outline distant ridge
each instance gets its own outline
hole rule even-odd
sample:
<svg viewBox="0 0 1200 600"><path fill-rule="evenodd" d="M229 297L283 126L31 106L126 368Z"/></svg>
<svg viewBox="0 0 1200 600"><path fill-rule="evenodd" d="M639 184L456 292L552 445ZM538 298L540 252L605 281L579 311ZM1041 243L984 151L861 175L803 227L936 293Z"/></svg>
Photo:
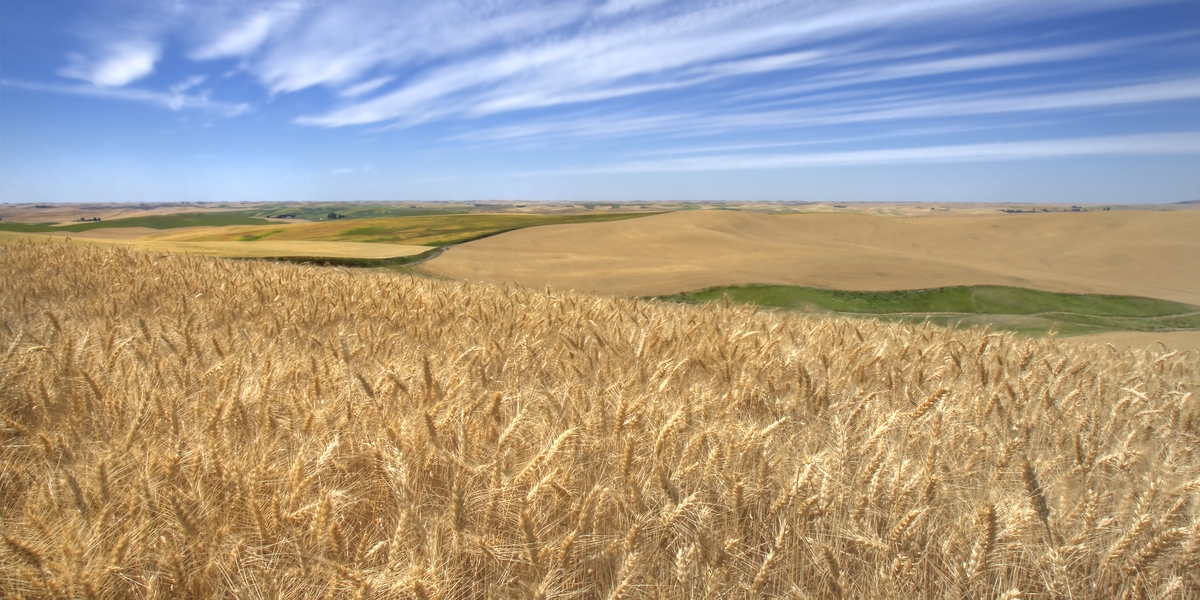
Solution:
<svg viewBox="0 0 1200 600"><path fill-rule="evenodd" d="M1186 201L1182 201L1175 204L1200 204L1200 199L1196 199L1197 200Z"/></svg>

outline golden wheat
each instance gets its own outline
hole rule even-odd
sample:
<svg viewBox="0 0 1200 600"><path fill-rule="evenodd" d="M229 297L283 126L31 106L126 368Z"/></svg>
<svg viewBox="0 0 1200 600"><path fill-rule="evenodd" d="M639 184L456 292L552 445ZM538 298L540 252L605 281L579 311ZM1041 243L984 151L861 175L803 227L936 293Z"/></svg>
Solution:
<svg viewBox="0 0 1200 600"><path fill-rule="evenodd" d="M5 596L469 598L912 597L1197 597L1200 593L1200 456L1200 366L1192 355L1125 352L989 332L797 316L718 306L697 307L453 283L380 273L179 256L66 244L13 243L0 246L0 589Z"/></svg>

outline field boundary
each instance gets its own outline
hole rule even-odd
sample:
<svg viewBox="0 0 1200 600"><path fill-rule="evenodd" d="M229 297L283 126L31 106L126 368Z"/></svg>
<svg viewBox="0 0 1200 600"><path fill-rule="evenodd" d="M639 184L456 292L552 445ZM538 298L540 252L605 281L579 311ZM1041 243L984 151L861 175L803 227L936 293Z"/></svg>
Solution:
<svg viewBox="0 0 1200 600"><path fill-rule="evenodd" d="M334 257L281 256L277 257L226 257L238 260L251 260L322 266L341 267L368 268L395 267L412 267L437 257L449 247L447 246L438 246L419 254L379 259L366 258Z"/></svg>
<svg viewBox="0 0 1200 600"><path fill-rule="evenodd" d="M754 305L771 310L812 312L850 317L913 322L926 320L946 326L991 325L999 329L1034 335L1042 335L1054 332L1067 336L1123 331L1148 332L1177 332L1200 331L1200 307L1156 298L1094 294L1074 294L1008 286L954 286L883 292L861 292L801 286L751 284L734 286L717 286L677 294L648 297L657 300L695 304L714 302Z"/></svg>

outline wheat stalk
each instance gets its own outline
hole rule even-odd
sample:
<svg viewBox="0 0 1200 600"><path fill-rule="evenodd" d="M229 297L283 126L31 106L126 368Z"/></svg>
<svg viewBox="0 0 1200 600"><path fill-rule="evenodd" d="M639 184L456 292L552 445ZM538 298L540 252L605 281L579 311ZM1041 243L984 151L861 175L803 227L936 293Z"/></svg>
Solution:
<svg viewBox="0 0 1200 600"><path fill-rule="evenodd" d="M979 330L807 316L711 305L699 307L413 278L389 273L155 254L78 245L11 243L0 246L0 532L0 596L87 596L580 597L885 597L1194 595L1200 556L1194 498L1199 480L1200 357L1162 352L1125 353Z"/></svg>

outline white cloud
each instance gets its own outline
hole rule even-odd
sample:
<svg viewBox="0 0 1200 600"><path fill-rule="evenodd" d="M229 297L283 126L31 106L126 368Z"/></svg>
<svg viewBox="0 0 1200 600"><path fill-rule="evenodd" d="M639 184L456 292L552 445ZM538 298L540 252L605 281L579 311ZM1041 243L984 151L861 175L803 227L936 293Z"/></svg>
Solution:
<svg viewBox="0 0 1200 600"><path fill-rule="evenodd" d="M361 172L368 172L372 170L372 167L362 167L358 168L350 167L336 168L331 170L330 173L334 175L343 175Z"/></svg>
<svg viewBox="0 0 1200 600"><path fill-rule="evenodd" d="M362 95L372 92L395 79L391 76L379 77L355 84L340 91L339 96L348 98Z"/></svg>
<svg viewBox="0 0 1200 600"><path fill-rule="evenodd" d="M182 94L188 90L193 88L203 83L207 78L207 76L201 75L193 75L178 83L169 88L170 92L174 94Z"/></svg>
<svg viewBox="0 0 1200 600"><path fill-rule="evenodd" d="M274 31L284 27L297 17L305 5L299 2L286 2L276 5L252 10L241 19L231 24L223 24L214 26L215 31L210 40L191 51L190 56L197 60L210 60L248 55L260 47Z"/></svg>
<svg viewBox="0 0 1200 600"><path fill-rule="evenodd" d="M1044 94L1015 94L1007 93L973 97L969 95L945 96L930 98L909 98L873 105L859 105L842 108L837 107L812 111L803 110L763 114L773 123L785 122L794 125L823 125L912 119L1077 109L1099 108L1200 98L1200 78Z"/></svg>
<svg viewBox="0 0 1200 600"><path fill-rule="evenodd" d="M983 19L1000 23L1031 18L1030 9L1039 6L1038 17L1125 5L1126 0L1111 0L1087 3L1071 0L1045 7L1030 0L850 0L838 3L800 3L777 0L671 3L615 0L581 13L573 3L545 5L519 3L507 19L498 19L476 4L481 16L462 10L469 2L450 2L453 8L433 13L397 13L393 20L365 17L349 4L324 10L300 35L273 49L258 68L261 78L277 93L319 84L341 86L374 68L406 66L410 74L398 88L383 96L349 103L297 120L302 124L331 127L392 121L400 126L447 118L470 118L505 112L584 103L699 85L721 79L811 67L835 71L816 74L832 86L1088 58L1120 51L1120 45L1097 44L978 53L971 56L937 56L901 63L913 49L904 47L886 49L830 46L830 42L888 27L895 29ZM767 92L813 78L783 77L763 86ZM886 63L853 73L843 71L857 62ZM519 34L520 43L490 45L511 39L508 34ZM569 33L558 30L566 23L574 23ZM357 39L337 32L358 31ZM441 41L429 44L431 34Z"/></svg>
<svg viewBox="0 0 1200 600"><path fill-rule="evenodd" d="M185 109L202 111L229 117L240 115L250 111L251 107L244 103L229 103L210 100L206 95L190 95L182 92L170 93L131 88L119 88L85 85L69 85L40 83L6 79L0 79L0 85L30 91L92 97L154 105L176 111Z"/></svg>
<svg viewBox="0 0 1200 600"><path fill-rule="evenodd" d="M650 116L629 116L619 117L591 114L569 119L543 120L539 122L475 130L448 138L452 140L475 142L509 142L550 137L568 137L591 138L616 137L660 132L685 127L689 123L700 119L700 115L690 114L673 114Z"/></svg>
<svg viewBox="0 0 1200 600"><path fill-rule="evenodd" d="M250 70L274 93L292 92L318 85L341 87L359 79L372 70L420 67L429 62L453 58L499 44L520 42L577 21L586 15L586 4L578 0L568 0L542 5L535 3L508 3L477 0L446 0L428 3L389 3L376 0L353 0L323 5L311 10L284 37L272 44L251 63Z"/></svg>
<svg viewBox="0 0 1200 600"><path fill-rule="evenodd" d="M1200 154L1200 132L1060 139L1029 141L816 153L714 155L701 157L630 162L604 166L539 173L530 173L526 175L718 171L896 164L1004 161L1108 155Z"/></svg>
<svg viewBox="0 0 1200 600"><path fill-rule="evenodd" d="M101 49L95 58L78 53L68 54L68 64L58 72L62 76L86 81L98 86L119 87L146 76L153 72L155 64L159 58L161 50L159 43L143 40L131 40L112 43Z"/></svg>
<svg viewBox="0 0 1200 600"><path fill-rule="evenodd" d="M599 8L597 12L602 15L614 15L634 11L645 10L662 4L668 0L608 0Z"/></svg>
<svg viewBox="0 0 1200 600"><path fill-rule="evenodd" d="M878 97L876 91L825 96L812 107L754 111L666 113L653 116L587 113L568 119L545 120L536 123L477 129L453 138L478 142L515 141L550 138L596 138L647 135L703 136L731 132L777 131L851 124L940 120L989 115L1050 114L1054 111L1101 110L1144 104L1200 99L1200 79L1179 80L1053 93L1014 93L1002 90L988 94L899 93ZM971 129L989 128L986 123L973 123ZM950 128L961 132L963 125L957 124Z"/></svg>
<svg viewBox="0 0 1200 600"><path fill-rule="evenodd" d="M802 3L794 0L457 0L418 1L370 0L176 0L154 1L154 18L132 19L92 38L107 40L93 56L75 55L61 73L103 87L120 87L151 73L169 36L178 35L194 61L237 59L235 72L249 74L274 96L322 86L333 103L296 119L299 124L324 127L378 124L401 128L435 120L470 120L505 113L521 113L517 126L465 134L491 140L590 134L594 130L635 133L704 132L783 126L789 127L1123 105L1194 97L1191 92L1113 81L1104 89L1077 90L1067 81L1053 89L1036 89L1029 67L1146 51L1155 42L1139 38L1083 44L1051 44L1047 40L1009 39L955 33L964 27L985 30L1007 24L1144 4L1143 0L865 0ZM593 126L558 128L532 109L559 108L561 114L636 95L649 99L641 114L625 119L611 109ZM1010 79L979 96L937 87L930 78L976 72ZM676 105L649 103L684 87L697 92ZM171 87L170 96L180 97L203 82Z"/></svg>

